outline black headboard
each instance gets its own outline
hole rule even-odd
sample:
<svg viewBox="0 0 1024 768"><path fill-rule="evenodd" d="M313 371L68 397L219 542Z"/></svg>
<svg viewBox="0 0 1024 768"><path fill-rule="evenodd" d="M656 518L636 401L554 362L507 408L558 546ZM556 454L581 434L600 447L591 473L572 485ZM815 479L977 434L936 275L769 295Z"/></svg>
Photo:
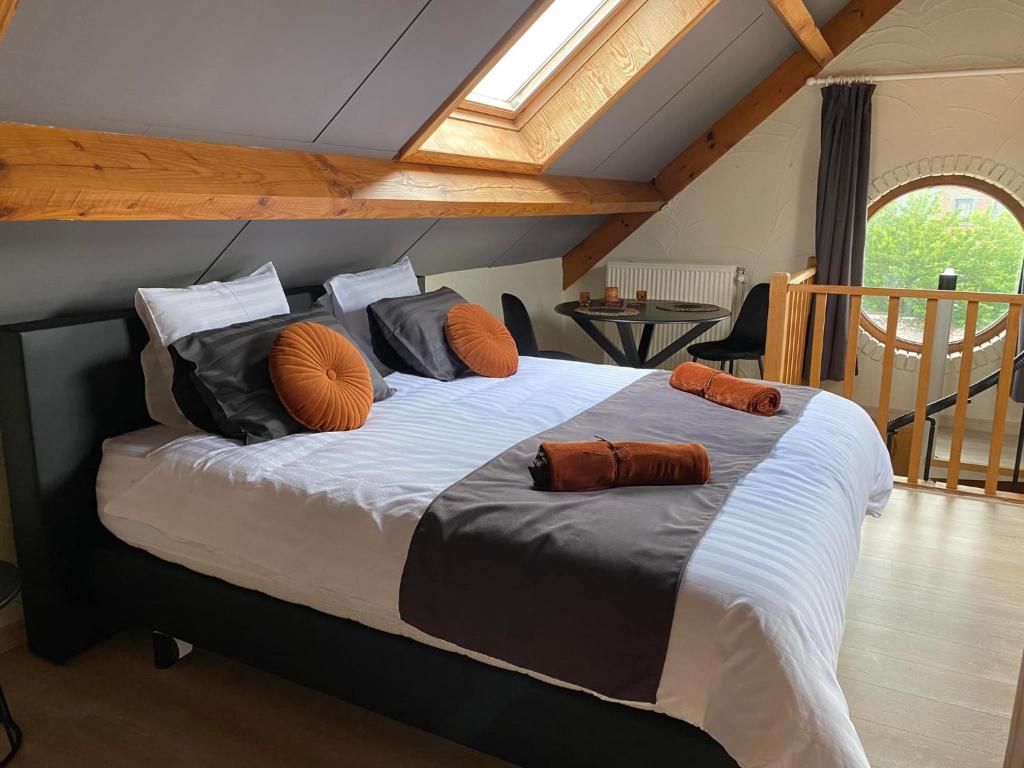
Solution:
<svg viewBox="0 0 1024 768"><path fill-rule="evenodd" d="M65 661L92 643L103 631L101 616L87 589L86 563L89 550L104 532L96 512L95 483L103 439L152 424L145 405L140 353L147 340L145 329L132 311L50 320L0 327L0 427L6 464L17 555L23 578L23 603L29 646L34 653L54 661ZM308 309L322 289L306 288L287 291L292 310Z"/></svg>

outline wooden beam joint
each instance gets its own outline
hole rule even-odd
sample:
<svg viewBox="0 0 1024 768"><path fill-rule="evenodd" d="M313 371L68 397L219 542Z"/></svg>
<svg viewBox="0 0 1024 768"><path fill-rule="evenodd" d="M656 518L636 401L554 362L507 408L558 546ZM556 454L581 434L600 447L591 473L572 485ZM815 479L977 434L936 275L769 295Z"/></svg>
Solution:
<svg viewBox="0 0 1024 768"><path fill-rule="evenodd" d="M831 48L814 21L803 0L768 0L786 26L801 45L815 60L821 68L835 57Z"/></svg>

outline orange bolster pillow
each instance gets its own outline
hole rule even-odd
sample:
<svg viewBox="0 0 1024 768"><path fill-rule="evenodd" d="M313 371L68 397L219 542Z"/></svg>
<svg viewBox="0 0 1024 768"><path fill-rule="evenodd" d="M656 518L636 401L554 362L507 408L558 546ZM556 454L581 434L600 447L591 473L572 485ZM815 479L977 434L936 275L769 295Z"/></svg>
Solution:
<svg viewBox="0 0 1024 768"><path fill-rule="evenodd" d="M543 442L530 469L536 489L548 491L591 491L623 486L654 485L702 485L708 482L711 472L710 460L705 448L699 444L679 444L644 442L611 442L603 440L581 442Z"/></svg>
<svg viewBox="0 0 1024 768"><path fill-rule="evenodd" d="M671 386L679 390L696 395L719 405L757 415L773 416L781 405L781 395L778 389L765 384L739 379L722 371L716 370L698 363L687 362L678 366L673 372L670 381Z"/></svg>

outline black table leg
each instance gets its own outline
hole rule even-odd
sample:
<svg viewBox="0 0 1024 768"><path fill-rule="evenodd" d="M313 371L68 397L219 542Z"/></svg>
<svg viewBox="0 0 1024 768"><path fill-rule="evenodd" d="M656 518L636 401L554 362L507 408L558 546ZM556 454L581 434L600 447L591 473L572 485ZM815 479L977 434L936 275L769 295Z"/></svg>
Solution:
<svg viewBox="0 0 1024 768"><path fill-rule="evenodd" d="M0 721L6 734L7 739L9 743L9 750L6 755L0 758L0 768L9 764L17 753L22 743L22 733L20 728L13 718L2 689L0 687Z"/></svg>
<svg viewBox="0 0 1024 768"><path fill-rule="evenodd" d="M620 366L628 366L632 364L618 348L587 318L573 315L573 319L582 330L596 343Z"/></svg>
<svg viewBox="0 0 1024 768"><path fill-rule="evenodd" d="M667 360L672 356L682 350L693 341L705 333L715 325L715 322L704 322L697 324L680 336L677 340L666 346L663 350L646 361L643 367L654 368Z"/></svg>
<svg viewBox="0 0 1024 768"><path fill-rule="evenodd" d="M616 324L619 334L626 363L629 367L640 367L642 361L638 351L633 333L632 324Z"/></svg>
<svg viewBox="0 0 1024 768"><path fill-rule="evenodd" d="M638 352L639 364L641 368L646 362L649 355L655 325L651 323L646 323L643 328L640 339Z"/></svg>

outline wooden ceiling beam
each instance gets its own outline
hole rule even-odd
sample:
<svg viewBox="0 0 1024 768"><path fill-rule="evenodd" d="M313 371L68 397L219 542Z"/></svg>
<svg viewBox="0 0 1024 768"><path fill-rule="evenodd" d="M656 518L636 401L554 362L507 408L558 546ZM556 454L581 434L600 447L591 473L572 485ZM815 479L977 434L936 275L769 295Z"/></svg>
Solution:
<svg viewBox="0 0 1024 768"><path fill-rule="evenodd" d="M20 0L0 0L0 40L4 36L18 6Z"/></svg>
<svg viewBox="0 0 1024 768"><path fill-rule="evenodd" d="M654 211L664 205L665 198L649 183L556 176L542 176L427 166L375 159L12 124L0 124L0 220L175 220L346 219L581 215Z"/></svg>
<svg viewBox="0 0 1024 768"><path fill-rule="evenodd" d="M815 60L822 68L835 57L831 48L814 21L803 0L767 0L793 35L801 45Z"/></svg>
<svg viewBox="0 0 1024 768"><path fill-rule="evenodd" d="M655 178L655 185L670 201L802 88L807 78L818 74L822 68L806 50L800 50L785 61L728 112L670 162ZM651 213L645 216L611 217L563 257L563 288L567 288L583 276L635 230ZM843 51L894 7L900 0L852 0L822 28L823 37L836 56Z"/></svg>

